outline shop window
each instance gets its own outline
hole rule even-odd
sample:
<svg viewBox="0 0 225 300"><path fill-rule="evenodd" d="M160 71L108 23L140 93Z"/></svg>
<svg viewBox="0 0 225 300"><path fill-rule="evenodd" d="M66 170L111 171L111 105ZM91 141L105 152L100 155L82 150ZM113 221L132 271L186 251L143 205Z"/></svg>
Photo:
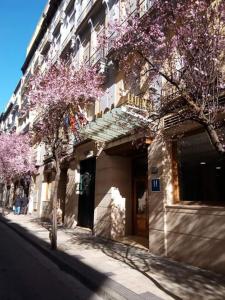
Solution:
<svg viewBox="0 0 225 300"><path fill-rule="evenodd" d="M213 147L206 133L199 133L194 135L183 137L177 144L178 165L180 200L185 201L199 202L216 205L218 204L225 203L225 160Z"/></svg>

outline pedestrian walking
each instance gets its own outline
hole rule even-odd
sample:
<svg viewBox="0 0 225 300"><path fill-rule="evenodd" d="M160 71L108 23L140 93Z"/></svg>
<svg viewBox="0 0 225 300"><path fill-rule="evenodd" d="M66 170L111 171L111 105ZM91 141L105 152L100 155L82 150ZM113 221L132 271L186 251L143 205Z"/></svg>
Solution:
<svg viewBox="0 0 225 300"><path fill-rule="evenodd" d="M19 195L17 195L15 202L15 214L18 215L20 214L21 208L21 196Z"/></svg>

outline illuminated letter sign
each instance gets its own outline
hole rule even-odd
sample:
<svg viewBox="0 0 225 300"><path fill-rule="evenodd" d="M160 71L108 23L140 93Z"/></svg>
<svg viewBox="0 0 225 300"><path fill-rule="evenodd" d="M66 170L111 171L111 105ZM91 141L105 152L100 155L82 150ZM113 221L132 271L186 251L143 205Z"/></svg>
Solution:
<svg viewBox="0 0 225 300"><path fill-rule="evenodd" d="M152 192L159 192L160 190L160 179L152 179L151 182L151 188Z"/></svg>

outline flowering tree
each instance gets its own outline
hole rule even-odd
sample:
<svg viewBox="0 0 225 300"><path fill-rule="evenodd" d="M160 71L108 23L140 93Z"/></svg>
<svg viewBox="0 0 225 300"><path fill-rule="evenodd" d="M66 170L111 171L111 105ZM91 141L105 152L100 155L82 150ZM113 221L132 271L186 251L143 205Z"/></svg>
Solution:
<svg viewBox="0 0 225 300"><path fill-rule="evenodd" d="M20 178L26 175L29 175L35 172L35 167L34 163L32 159L32 150L30 146L30 140L28 134L24 135L13 133L12 134L2 133L0 136L0 178L3 183L7 184L15 179Z"/></svg>
<svg viewBox="0 0 225 300"><path fill-rule="evenodd" d="M33 126L33 137L35 143L44 142L50 151L55 164L56 174L55 179L54 190L51 196L51 201L53 206L52 215L52 238L51 236L52 249L57 249L57 218L56 218L58 202L57 195L58 186L60 175L60 160L62 156L62 152L65 142L69 143L68 134L68 129L67 125L69 116L73 116L71 122L74 121L74 112L78 116L79 122L84 121L84 117L87 106L99 99L101 93L102 77L97 74L96 68L83 65L78 68L64 60L60 60L54 64L48 61L48 67L45 72L38 71L31 79L27 94L31 109L36 112L37 116Z"/></svg>
<svg viewBox="0 0 225 300"><path fill-rule="evenodd" d="M9 182L15 178L20 177L27 174L27 173L31 173L35 171L35 167L32 158L32 151L30 145L30 140L27 134L23 135L14 133L11 134L3 133L0 136L0 175L1 179L5 182Z"/></svg>
<svg viewBox="0 0 225 300"><path fill-rule="evenodd" d="M140 87L139 93L143 94L147 91L149 100L154 114L154 119L160 120L168 114L175 113L179 116L181 121L190 120L199 123L207 132L211 142L219 153L225 154L225 148L221 128L224 122L219 116L225 109L220 103L220 99L225 87L225 50L225 0L214 1L210 0L195 0L173 1L155 0L150 10L141 17L141 5L137 5L137 10L121 23L115 22L109 27L109 31L100 39L100 43L109 44L113 59L117 61L124 72L130 88L142 80L144 86L148 88L143 91Z"/></svg>

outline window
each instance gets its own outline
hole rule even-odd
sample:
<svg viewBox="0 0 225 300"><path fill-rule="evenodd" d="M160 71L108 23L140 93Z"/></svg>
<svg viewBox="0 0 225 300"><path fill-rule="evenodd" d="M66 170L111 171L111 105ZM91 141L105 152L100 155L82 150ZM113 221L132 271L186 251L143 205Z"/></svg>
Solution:
<svg viewBox="0 0 225 300"><path fill-rule="evenodd" d="M127 15L128 15L132 14L135 10L137 6L137 1L135 0L128 0L126 4Z"/></svg>
<svg viewBox="0 0 225 300"><path fill-rule="evenodd" d="M90 40L89 40L85 41L85 42L83 46L83 61L86 62L84 63L89 62L90 56L90 47L91 43L90 45Z"/></svg>
<svg viewBox="0 0 225 300"><path fill-rule="evenodd" d="M184 137L179 141L177 147L178 153L178 172L179 176L180 198L183 201L194 201L214 204L225 203L225 160L214 148L210 142L210 141L206 132Z"/></svg>
<svg viewBox="0 0 225 300"><path fill-rule="evenodd" d="M67 6L65 10L65 12L66 16L70 17L73 13L74 12L74 8L75 0L71 0Z"/></svg>
<svg viewBox="0 0 225 300"><path fill-rule="evenodd" d="M75 3L75 0L71 0L67 6L65 10L66 18L66 23L69 24L74 24L75 18L75 11L74 7Z"/></svg>
<svg viewBox="0 0 225 300"><path fill-rule="evenodd" d="M61 39L61 32L60 34L61 28L61 22L59 22L57 26L55 28L54 33L53 31L54 41L56 46L59 46Z"/></svg>
<svg viewBox="0 0 225 300"><path fill-rule="evenodd" d="M72 50L72 46L71 45L72 41L70 40L64 48L61 53L60 58L69 61L67 60L71 59Z"/></svg>
<svg viewBox="0 0 225 300"><path fill-rule="evenodd" d="M79 66L80 60L80 43L79 39L76 39L75 44L74 51L75 63L78 67Z"/></svg>
<svg viewBox="0 0 225 300"><path fill-rule="evenodd" d="M44 56L46 56L48 52L50 49L51 44L50 43L48 40L43 47L41 51L41 54Z"/></svg>

